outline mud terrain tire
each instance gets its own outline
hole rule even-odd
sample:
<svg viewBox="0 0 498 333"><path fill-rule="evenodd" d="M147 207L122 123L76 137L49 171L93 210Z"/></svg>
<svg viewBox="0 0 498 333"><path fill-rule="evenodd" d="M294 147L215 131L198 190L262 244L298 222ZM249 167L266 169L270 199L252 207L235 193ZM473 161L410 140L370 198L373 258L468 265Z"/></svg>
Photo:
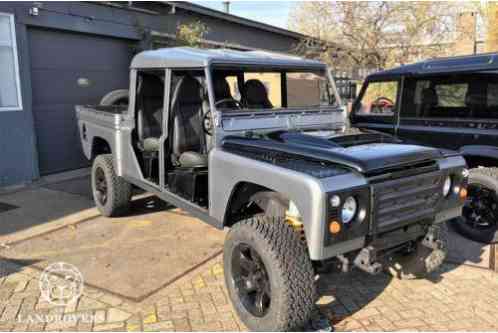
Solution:
<svg viewBox="0 0 498 333"><path fill-rule="evenodd" d="M112 154L98 155L93 162L91 175L92 191L96 206L103 216L110 217L120 216L126 214L129 209L132 192L132 185L126 181L115 173Z"/></svg>
<svg viewBox="0 0 498 333"><path fill-rule="evenodd" d="M227 235L224 247L224 274L229 296L240 319L252 331L285 331L302 329L311 317L316 299L316 289L313 268L306 248L296 232L280 218L273 218L259 216L240 221L233 226ZM241 247L249 247L252 258L260 258L257 267L264 266L265 274L270 297L266 304L266 312L255 315L251 310L251 302L247 299L252 296L245 288L241 288L242 274L237 274L238 258L247 258L243 252L238 252Z"/></svg>

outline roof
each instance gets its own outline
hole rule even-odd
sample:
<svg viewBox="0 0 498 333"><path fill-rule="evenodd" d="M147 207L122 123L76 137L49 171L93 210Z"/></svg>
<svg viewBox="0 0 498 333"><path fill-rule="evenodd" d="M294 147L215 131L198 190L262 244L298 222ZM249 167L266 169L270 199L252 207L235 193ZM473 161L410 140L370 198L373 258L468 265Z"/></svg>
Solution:
<svg viewBox="0 0 498 333"><path fill-rule="evenodd" d="M279 34L284 35L300 40L304 39L309 38L309 36L267 24L220 11L189 2L183 1L161 1L161 3L165 4L186 10L228 21L247 26Z"/></svg>
<svg viewBox="0 0 498 333"><path fill-rule="evenodd" d="M370 80L381 79L388 77L410 76L451 73L485 71L498 70L498 53L487 53L478 55L454 57L432 59L398 67L391 69L377 72L372 74L366 78Z"/></svg>
<svg viewBox="0 0 498 333"><path fill-rule="evenodd" d="M141 52L134 57L131 64L131 68L166 68L205 67L212 63L247 65L291 66L322 68L326 66L323 62L301 58L294 56L262 51L239 51L227 49L201 49L186 47L173 47Z"/></svg>

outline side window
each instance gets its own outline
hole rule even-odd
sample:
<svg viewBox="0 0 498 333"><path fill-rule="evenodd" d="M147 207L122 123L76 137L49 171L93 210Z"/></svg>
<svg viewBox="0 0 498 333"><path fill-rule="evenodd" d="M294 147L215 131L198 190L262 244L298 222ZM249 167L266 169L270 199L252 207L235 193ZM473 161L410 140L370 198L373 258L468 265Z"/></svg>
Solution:
<svg viewBox="0 0 498 333"><path fill-rule="evenodd" d="M436 93L438 97L438 102L437 106L440 107L455 108L459 108L466 107L465 99L467 94L468 88L468 83L459 83L457 84L439 84L435 86Z"/></svg>
<svg viewBox="0 0 498 333"><path fill-rule="evenodd" d="M368 115L391 116L392 117L396 102L398 90L398 81L386 81L384 82L370 82L367 87L360 101L360 106L357 112L360 115Z"/></svg>
<svg viewBox="0 0 498 333"><path fill-rule="evenodd" d="M20 89L19 70L17 55L17 48L14 27L14 19L13 15L0 13L0 87L0 111L17 110L22 109L22 105Z"/></svg>
<svg viewBox="0 0 498 333"><path fill-rule="evenodd" d="M498 107L498 83L491 83L488 85L487 92L487 107L491 108L492 107Z"/></svg>
<svg viewBox="0 0 498 333"><path fill-rule="evenodd" d="M244 82L246 82L253 79L258 80L263 83L266 89L268 96L268 98L274 108L282 108L281 79L281 73L273 73L269 72L265 73L246 72L244 75Z"/></svg>

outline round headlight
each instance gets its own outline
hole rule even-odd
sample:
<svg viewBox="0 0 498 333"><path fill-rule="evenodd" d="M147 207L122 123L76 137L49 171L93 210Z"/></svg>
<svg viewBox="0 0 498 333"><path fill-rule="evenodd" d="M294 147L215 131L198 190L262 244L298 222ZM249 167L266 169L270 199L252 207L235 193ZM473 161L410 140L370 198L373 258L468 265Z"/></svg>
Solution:
<svg viewBox="0 0 498 333"><path fill-rule="evenodd" d="M341 202L341 200L339 196L337 195L333 195L330 199L330 203L332 207L339 207Z"/></svg>
<svg viewBox="0 0 498 333"><path fill-rule="evenodd" d="M345 199L343 206L342 205L341 218L343 223L348 223L352 221L356 214L358 206L355 198L351 196L350 196Z"/></svg>
<svg viewBox="0 0 498 333"><path fill-rule="evenodd" d="M445 179L443 186L443 194L445 197L449 194L451 189L452 181L450 176L447 176Z"/></svg>

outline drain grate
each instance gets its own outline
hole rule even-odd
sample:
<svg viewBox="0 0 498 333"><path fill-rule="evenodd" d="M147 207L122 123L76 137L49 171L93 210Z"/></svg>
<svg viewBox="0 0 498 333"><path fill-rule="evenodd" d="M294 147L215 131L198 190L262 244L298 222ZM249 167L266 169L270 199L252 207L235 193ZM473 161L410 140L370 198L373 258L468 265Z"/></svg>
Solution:
<svg viewBox="0 0 498 333"><path fill-rule="evenodd" d="M11 205L6 203L0 202L0 213L1 213L11 210L19 208L18 206Z"/></svg>

